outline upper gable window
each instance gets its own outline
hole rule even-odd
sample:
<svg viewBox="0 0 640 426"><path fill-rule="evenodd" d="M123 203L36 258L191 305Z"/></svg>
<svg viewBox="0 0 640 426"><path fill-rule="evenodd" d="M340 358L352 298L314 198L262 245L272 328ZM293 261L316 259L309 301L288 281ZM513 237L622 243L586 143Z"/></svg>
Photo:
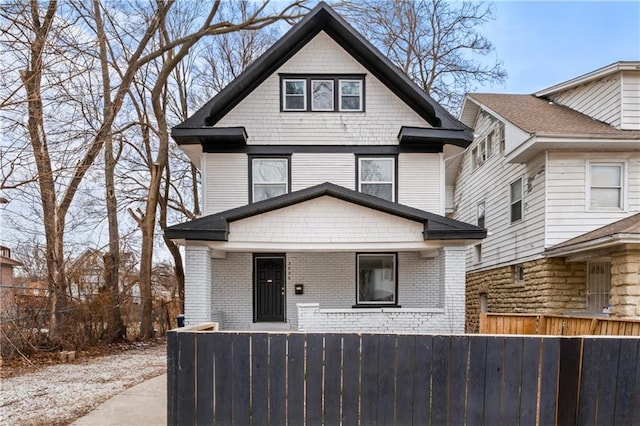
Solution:
<svg viewBox="0 0 640 426"><path fill-rule="evenodd" d="M286 111L306 111L306 80L302 79L285 79L283 82L283 109Z"/></svg>
<svg viewBox="0 0 640 426"><path fill-rule="evenodd" d="M281 75L281 107L283 112L364 112L365 75L292 75Z"/></svg>
<svg viewBox="0 0 640 426"><path fill-rule="evenodd" d="M251 163L252 181L251 185L252 195L252 202L260 201L288 193L289 181L289 158L252 158Z"/></svg>

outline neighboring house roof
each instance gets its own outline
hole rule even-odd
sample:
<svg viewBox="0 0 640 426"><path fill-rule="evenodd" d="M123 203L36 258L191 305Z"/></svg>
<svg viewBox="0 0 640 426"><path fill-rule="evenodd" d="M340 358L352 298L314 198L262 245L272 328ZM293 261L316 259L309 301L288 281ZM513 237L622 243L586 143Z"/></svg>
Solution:
<svg viewBox="0 0 640 426"><path fill-rule="evenodd" d="M601 79L609 75L617 73L621 71L635 71L640 70L640 61L618 61L588 73L539 91L535 93L536 96L543 97L555 93L565 91L578 86L597 80Z"/></svg>
<svg viewBox="0 0 640 426"><path fill-rule="evenodd" d="M235 221L258 215L314 199L323 196L328 196L424 224L424 240L482 239L486 237L486 230L472 225L414 208L355 191L330 183L324 183L318 185L233 209L196 219L191 221L166 228L163 233L167 238L176 239L211 241L227 241L229 223Z"/></svg>
<svg viewBox="0 0 640 426"><path fill-rule="evenodd" d="M561 243L554 245L546 250L549 256L559 256L590 250L608 247L614 245L629 243L640 244L640 212L624 219L615 222Z"/></svg>
<svg viewBox="0 0 640 426"><path fill-rule="evenodd" d="M282 65L292 57L321 31L325 32L412 109L434 127L453 130L461 134L456 138L462 140L468 145L472 139L472 131L448 112L421 89L403 72L325 3L321 2L270 48L250 65L246 70L189 118L172 129L172 136L178 144L186 144L199 143L198 139L203 137L202 129L213 126Z"/></svg>
<svg viewBox="0 0 640 426"><path fill-rule="evenodd" d="M566 107L532 95L471 93L467 96L473 101L498 114L502 117L529 134L562 136L566 135L632 139L640 137L640 131L630 131L620 130Z"/></svg>

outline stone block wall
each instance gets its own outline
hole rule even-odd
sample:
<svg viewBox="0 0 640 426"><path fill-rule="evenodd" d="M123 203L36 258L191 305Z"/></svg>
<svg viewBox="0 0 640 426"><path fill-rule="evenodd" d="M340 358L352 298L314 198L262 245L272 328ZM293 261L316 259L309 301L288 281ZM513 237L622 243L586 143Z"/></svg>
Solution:
<svg viewBox="0 0 640 426"><path fill-rule="evenodd" d="M517 282L514 277L514 265L473 273L466 274L466 331L470 333L477 333L479 329L480 295L486 294L488 312L499 313L536 313L559 314L566 312L573 312L584 311L586 306L586 288L587 276L586 263L567 263L563 258L548 258L523 263L524 280Z"/></svg>
<svg viewBox="0 0 640 426"><path fill-rule="evenodd" d="M640 317L640 248L634 248L626 246L621 248L623 250L612 253L611 258L611 290L610 294L611 308L611 316L616 317Z"/></svg>

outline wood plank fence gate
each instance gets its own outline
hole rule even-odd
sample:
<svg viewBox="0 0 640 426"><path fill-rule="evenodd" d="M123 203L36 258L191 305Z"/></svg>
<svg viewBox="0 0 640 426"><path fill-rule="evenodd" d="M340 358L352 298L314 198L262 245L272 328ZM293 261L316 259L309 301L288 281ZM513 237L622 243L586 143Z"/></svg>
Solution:
<svg viewBox="0 0 640 426"><path fill-rule="evenodd" d="M639 338L507 336L464 335L454 336L358 334L215 332L181 330L168 333L168 424L175 425L389 425L597 425L640 425Z"/></svg>

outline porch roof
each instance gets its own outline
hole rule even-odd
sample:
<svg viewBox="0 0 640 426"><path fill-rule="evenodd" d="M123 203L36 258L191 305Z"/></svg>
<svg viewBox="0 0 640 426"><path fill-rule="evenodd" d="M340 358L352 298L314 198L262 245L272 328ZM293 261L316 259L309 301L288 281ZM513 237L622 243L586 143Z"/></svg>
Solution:
<svg viewBox="0 0 640 426"><path fill-rule="evenodd" d="M424 228L423 235L425 240L471 240L482 239L486 237L486 230L482 228L435 214L348 189L331 183L326 182L322 184L222 212L169 227L164 230L164 235L171 239L177 239L201 241L228 241L229 223L269 212L321 197L327 196L423 224Z"/></svg>

